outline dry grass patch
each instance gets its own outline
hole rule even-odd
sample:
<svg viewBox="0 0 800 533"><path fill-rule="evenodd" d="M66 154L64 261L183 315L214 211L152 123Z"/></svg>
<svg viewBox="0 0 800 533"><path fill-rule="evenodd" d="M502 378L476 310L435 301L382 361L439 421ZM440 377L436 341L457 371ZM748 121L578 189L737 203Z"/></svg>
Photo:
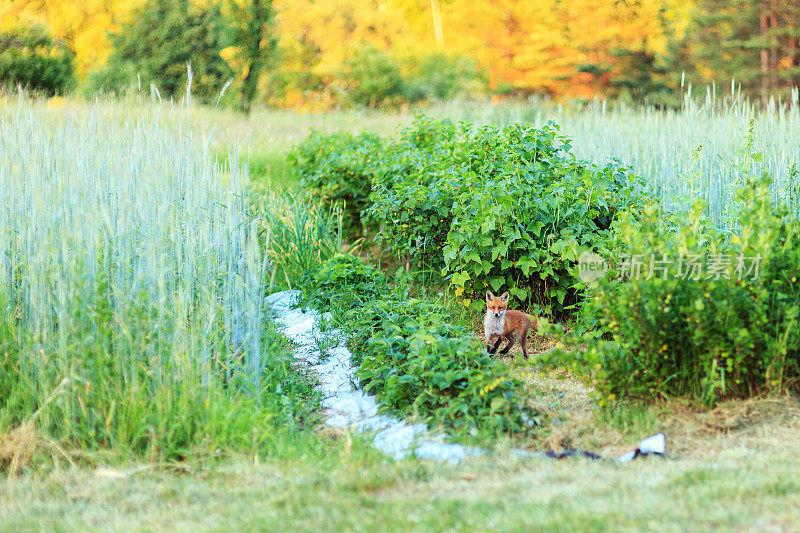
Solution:
<svg viewBox="0 0 800 533"><path fill-rule="evenodd" d="M13 478L17 476L22 466L30 461L36 453L41 439L33 423L27 422L20 426L4 433L0 434L0 473L4 473Z"/></svg>
<svg viewBox="0 0 800 533"><path fill-rule="evenodd" d="M525 395L531 405L547 414L549 422L541 443L542 449L560 449L571 447L596 451L605 456L612 456L626 452L641 439L653 433L662 432L667 436L669 456L674 459L695 459L711 457L728 448L746 448L752 450L765 450L793 445L800 446L800 400L790 395L725 401L710 410L685 399L676 398L651 402L618 401L613 405L601 407L594 401L592 388L567 371L560 370L548 371L522 364L513 365L515 375L524 381Z"/></svg>
<svg viewBox="0 0 800 533"><path fill-rule="evenodd" d="M595 401L592 386L569 371L562 369L540 368L536 363L538 356L553 348L556 342L544 336L531 335L528 340L529 361L523 360L520 346L515 346L507 356L500 356L510 365L513 375L523 380L525 398L530 406L546 414L548 419L538 441L533 444L537 449L558 451L568 448L594 451L608 458L627 452L643 438L661 431L667 436L668 455L672 459L709 459L728 449L762 451L800 446L800 399L790 394L720 402L713 410L682 398L660 399L653 401L617 401L614 405L602 407ZM483 341L482 331L475 327L476 335Z"/></svg>

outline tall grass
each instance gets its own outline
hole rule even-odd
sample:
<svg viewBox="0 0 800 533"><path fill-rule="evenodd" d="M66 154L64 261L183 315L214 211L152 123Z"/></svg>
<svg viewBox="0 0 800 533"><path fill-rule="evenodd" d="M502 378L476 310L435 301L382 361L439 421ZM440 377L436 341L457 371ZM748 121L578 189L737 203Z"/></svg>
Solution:
<svg viewBox="0 0 800 533"><path fill-rule="evenodd" d="M576 156L603 164L614 158L633 167L667 208L681 206L685 197L691 195L702 197L709 203L708 214L721 226L729 225L725 215L737 174L733 168L735 162L741 162L741 155L737 151L747 134L750 121L754 121L755 142L753 148L762 154L763 160L756 163L759 171L767 170L775 179L773 189L775 196L789 201L796 212L800 212L798 200L796 173L800 151L800 111L797 89L789 102L770 101L766 106L742 98L734 91L719 95L710 87L704 97L694 98L690 91L686 93L683 107L678 110L662 110L607 104L600 100L581 106L560 105L536 99L529 102L495 106L454 104L432 109L434 115L483 123L501 123L507 120L529 122L540 125L552 120L560 126L561 132L574 140L573 151Z"/></svg>
<svg viewBox="0 0 800 533"><path fill-rule="evenodd" d="M710 215L721 225L727 224L724 215L735 176L731 163L739 157L736 152L747 132L750 119L755 121L755 149L764 155L760 167L775 176L775 195L790 199L796 210L800 211L794 168L800 166L800 113L797 90L788 102L772 101L765 104L748 101L731 89L717 91L712 87L699 95L686 91L683 108L676 110L660 110L594 101L584 105L554 102L535 97L525 102L508 102L495 105L484 102L459 101L440 104L420 110L430 116L480 124L501 124L507 120L532 123L539 126L551 120L559 124L562 133L572 138L575 156L604 164L612 157L633 166L667 207L676 207L690 193L707 198ZM261 110L244 119L227 112L200 111L196 114L204 124L215 125L227 144L239 140L261 174L267 175L274 181L294 184L294 180L278 162L281 156L315 129L325 132L345 131L356 132L368 131L388 135L412 121L417 109L390 112L375 110L336 110L323 114L300 113L283 110Z"/></svg>
<svg viewBox="0 0 800 533"><path fill-rule="evenodd" d="M196 142L183 109L170 109L128 101L125 108L103 104L49 108L43 104L14 99L0 108L0 435L35 419L37 430L61 445L86 449L109 448L152 458L179 458L197 446L251 448L268 439L277 419L295 421L312 410L312 388L282 357L282 342L265 316L264 287L268 265L248 215L247 177L236 164L223 168L213 163L208 143Z"/></svg>
<svg viewBox="0 0 800 533"><path fill-rule="evenodd" d="M343 214L341 209L322 206L302 192L274 190L270 183L256 182L252 184L251 210L271 266L269 289L278 288L295 288L304 273L317 267L338 253L359 248L360 241L348 243L343 240Z"/></svg>

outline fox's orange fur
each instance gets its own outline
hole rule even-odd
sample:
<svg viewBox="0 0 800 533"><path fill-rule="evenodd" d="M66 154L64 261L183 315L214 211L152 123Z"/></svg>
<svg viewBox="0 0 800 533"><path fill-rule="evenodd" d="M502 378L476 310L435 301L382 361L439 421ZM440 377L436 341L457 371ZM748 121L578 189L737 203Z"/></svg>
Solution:
<svg viewBox="0 0 800 533"><path fill-rule="evenodd" d="M487 311L484 319L485 337L487 344L487 351L491 354L495 353L504 339L509 342L499 353L507 354L515 342L519 341L522 348L523 356L527 359L526 339L529 331L534 324L530 317L522 311L508 309L509 292L505 292L497 298L492 292L487 291L486 295Z"/></svg>

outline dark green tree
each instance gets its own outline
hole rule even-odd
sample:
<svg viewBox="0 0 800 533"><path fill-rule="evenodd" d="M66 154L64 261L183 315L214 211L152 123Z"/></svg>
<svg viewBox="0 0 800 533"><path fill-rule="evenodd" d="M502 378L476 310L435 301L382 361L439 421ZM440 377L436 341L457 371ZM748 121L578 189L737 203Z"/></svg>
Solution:
<svg viewBox="0 0 800 533"><path fill-rule="evenodd" d="M667 15L662 3L662 8L659 14L659 26L663 30L651 35L642 34L642 42L624 44L619 40L604 41L605 46L598 49L584 49L586 61L578 66L578 72L590 74L594 82L596 92L608 97L637 104L674 108L680 106L681 98L679 86L680 74L673 75L675 56L672 49L661 53L656 53L651 45L652 40L666 37L668 43L673 44L676 20Z"/></svg>
<svg viewBox="0 0 800 533"><path fill-rule="evenodd" d="M351 56L344 61L339 78L344 87L344 98L351 103L359 106L372 107L395 104L403 98L404 83L401 72L401 64L389 54L368 44L364 44L354 48Z"/></svg>
<svg viewBox="0 0 800 533"><path fill-rule="evenodd" d="M764 98L797 85L800 80L800 0L698 0L691 22L676 55L681 69L686 71L691 81L698 82L727 84L732 78L746 93Z"/></svg>
<svg viewBox="0 0 800 533"><path fill-rule="evenodd" d="M695 83L729 83L731 79L736 79L747 91L754 88L758 85L759 72L759 51L746 45L759 34L758 16L754 9L757 3L753 0L700 0L697 4L689 27L683 40L680 53L682 61L681 69L686 71L689 80Z"/></svg>
<svg viewBox="0 0 800 533"><path fill-rule="evenodd" d="M611 53L616 59L613 71L609 79L608 95L617 98L629 98L634 102L661 108L666 107L675 108L680 106L681 98L676 83L671 83L668 58L658 58L644 47L638 50L622 49L614 49Z"/></svg>
<svg viewBox="0 0 800 533"><path fill-rule="evenodd" d="M162 93L171 96L180 95L185 89L187 81L187 63L191 64L193 74L192 94L201 101L208 103L214 101L233 72L219 54L225 46L225 19L217 2L202 7L189 0L149 0L131 16L131 22L122 26L120 32L111 37L114 50L110 59L110 65L130 63L145 83L153 82Z"/></svg>
<svg viewBox="0 0 800 533"><path fill-rule="evenodd" d="M441 53L434 53L413 60L409 65L409 71L405 87L405 95L410 101L423 100L433 101L446 99L461 95L473 95L481 93L486 85L475 62L466 56L453 56Z"/></svg>
<svg viewBox="0 0 800 533"><path fill-rule="evenodd" d="M264 71L276 57L276 46L277 42L274 25L274 12L272 0L228 0L230 25L233 31L233 43L235 47L235 53L234 64L238 65L239 89L239 107L244 113L249 113L258 90L259 79Z"/></svg>
<svg viewBox="0 0 800 533"><path fill-rule="evenodd" d="M74 85L74 54L64 42L55 40L43 25L30 25L16 28L8 31L0 32L0 85L11 87L21 86L27 89L43 92L48 95L63 94Z"/></svg>

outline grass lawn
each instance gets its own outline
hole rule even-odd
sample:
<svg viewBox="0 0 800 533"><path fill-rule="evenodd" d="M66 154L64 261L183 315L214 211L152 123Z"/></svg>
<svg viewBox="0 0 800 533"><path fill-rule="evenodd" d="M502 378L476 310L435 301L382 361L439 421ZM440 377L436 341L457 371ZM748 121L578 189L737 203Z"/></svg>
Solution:
<svg viewBox="0 0 800 533"><path fill-rule="evenodd" d="M800 470L796 406L789 420L778 420L762 405L739 411L742 418L735 427L706 429L684 441L670 434L668 458L646 458L626 465L585 460L522 459L503 453L454 466L428 463L410 459L395 464L368 447L360 438L323 430L319 437L326 445L307 454L256 464L235 458L190 463L180 468L158 468L128 464L111 471L72 469L0 482L0 529L8 531L97 529L132 530L302 530L306 531L449 530L622 530L796 530L800 525ZM680 417L672 415L672 423L680 424ZM684 422L700 430L700 424Z"/></svg>

